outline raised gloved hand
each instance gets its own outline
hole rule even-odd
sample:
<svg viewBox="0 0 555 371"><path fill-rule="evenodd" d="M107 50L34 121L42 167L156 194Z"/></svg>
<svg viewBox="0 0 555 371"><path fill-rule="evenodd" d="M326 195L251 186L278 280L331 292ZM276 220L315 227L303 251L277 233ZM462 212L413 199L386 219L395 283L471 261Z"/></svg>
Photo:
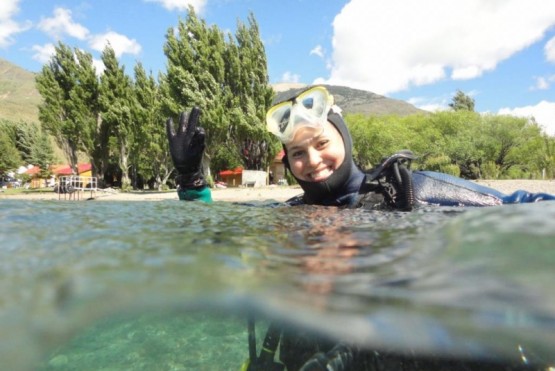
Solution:
<svg viewBox="0 0 555 371"><path fill-rule="evenodd" d="M179 126L176 133L173 125L173 121L170 117L166 122L166 129L172 160L176 169L179 174L176 179L176 183L180 189L197 188L206 186L206 182L202 173L201 164L205 146L205 133L202 127L197 126L201 112L199 108L194 107L188 116L185 112L180 113Z"/></svg>

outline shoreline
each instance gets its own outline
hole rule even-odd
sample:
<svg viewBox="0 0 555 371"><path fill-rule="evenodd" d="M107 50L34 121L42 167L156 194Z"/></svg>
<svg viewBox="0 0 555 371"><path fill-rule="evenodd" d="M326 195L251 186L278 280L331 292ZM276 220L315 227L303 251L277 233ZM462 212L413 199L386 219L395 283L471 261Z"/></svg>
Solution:
<svg viewBox="0 0 555 371"><path fill-rule="evenodd" d="M213 188L212 197L215 202L219 201L232 202L265 201L271 200L282 202L303 193L302 189L297 185L291 186L268 186L252 188L248 187ZM478 180L478 184L493 188L504 193L509 194L517 190L523 190L534 193L544 193L555 194L555 180ZM92 199L100 201L146 201L179 200L175 190L162 192L152 191L140 191L122 192L111 189L92 192ZM78 199L74 196L70 199L68 195L59 195L53 192L18 194L6 194L0 190L0 200L10 199L19 200L62 200L73 201ZM91 198L91 191L84 191L79 195L78 200L87 200Z"/></svg>
<svg viewBox="0 0 555 371"><path fill-rule="evenodd" d="M82 201L92 199L98 201L146 201L179 200L176 190L166 191L138 191L122 192L118 190L109 189L94 192L84 191L79 194L73 193L71 196L67 194L58 194L51 191L13 194L4 194L0 189L0 200L39 200ZM274 200L280 202L285 201L304 192L299 186L267 186L253 188L241 187L219 188L211 188L213 201L240 202Z"/></svg>

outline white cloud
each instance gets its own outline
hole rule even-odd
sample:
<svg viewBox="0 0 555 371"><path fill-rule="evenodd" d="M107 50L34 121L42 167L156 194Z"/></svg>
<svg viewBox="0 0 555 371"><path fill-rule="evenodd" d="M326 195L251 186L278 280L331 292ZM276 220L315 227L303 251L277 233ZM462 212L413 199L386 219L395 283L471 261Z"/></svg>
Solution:
<svg viewBox="0 0 555 371"><path fill-rule="evenodd" d="M545 90L549 89L552 83L555 82L555 75L549 75L551 76L546 76L534 77L535 82L534 86L531 87L530 90Z"/></svg>
<svg viewBox="0 0 555 371"><path fill-rule="evenodd" d="M53 44L49 43L48 44L42 45L34 45L33 44L32 49L35 53L31 58L43 64L45 64L49 62L51 58L55 53L55 47Z"/></svg>
<svg viewBox="0 0 555 371"><path fill-rule="evenodd" d="M544 51L546 58L546 60L550 62L555 63L555 36L548 41L544 47Z"/></svg>
<svg viewBox="0 0 555 371"><path fill-rule="evenodd" d="M412 97L406 100L409 103L416 107L430 112L450 110L452 108L448 105L451 104L457 92L455 91L448 94L432 97L428 97L422 96ZM473 98L480 94L480 92L476 90L472 90L464 93L471 98Z"/></svg>
<svg viewBox="0 0 555 371"><path fill-rule="evenodd" d="M109 42L114 50L116 57L119 58L124 54L131 54L136 55L140 53L142 48L137 41L119 33L111 31L101 34L91 35L88 29L72 20L72 14L70 10L62 8L55 8L53 17L49 18L43 18L39 23L37 27L42 31L48 34L56 39L60 39L63 35L68 35L77 39L87 41L90 47L97 51L102 52ZM32 49L35 53L32 58L46 64L55 52L53 44L47 44L42 46L38 45L34 45ZM93 61L99 75L104 69L102 61Z"/></svg>
<svg viewBox="0 0 555 371"><path fill-rule="evenodd" d="M89 34L89 30L83 26L73 21L71 15L71 11L63 8L56 8L54 11L54 16L51 18L43 18L37 26L40 30L46 33L56 39L60 39L64 34L80 40L85 40Z"/></svg>
<svg viewBox="0 0 555 371"><path fill-rule="evenodd" d="M275 45L280 44L283 37L283 35L281 34L272 34L274 35L270 35L263 38L263 42L265 46Z"/></svg>
<svg viewBox="0 0 555 371"><path fill-rule="evenodd" d="M498 63L541 39L547 30L555 24L555 2L539 0L415 0L411 1L397 0L382 1L376 0L351 0L334 19L333 56L330 76L328 83L364 89L383 94L405 90L412 86L430 84L446 78L457 79L472 79L494 69ZM546 49L551 53L555 46L550 43Z"/></svg>
<svg viewBox="0 0 555 371"><path fill-rule="evenodd" d="M96 71L96 75L99 76L104 72L105 68L105 66L101 59L96 59L94 57L92 63Z"/></svg>
<svg viewBox="0 0 555 371"><path fill-rule="evenodd" d="M321 58L325 57L324 56L324 51L322 46L320 45L318 45L312 49L309 54L310 55L315 55Z"/></svg>
<svg viewBox="0 0 555 371"><path fill-rule="evenodd" d="M204 8L206 4L207 0L143 0L146 2L152 2L161 4L164 8L171 11L175 10L180 11L184 11L188 10L188 5L192 5L196 13L201 13Z"/></svg>
<svg viewBox="0 0 555 371"><path fill-rule="evenodd" d="M445 97L435 97L431 98L427 97L412 97L407 100L408 103L413 105L418 108L429 112L444 111L450 108L448 105L449 98Z"/></svg>
<svg viewBox="0 0 555 371"><path fill-rule="evenodd" d="M286 83L299 83L300 79L300 75L291 73L292 72L287 71L282 75L281 82Z"/></svg>
<svg viewBox="0 0 555 371"><path fill-rule="evenodd" d="M536 82L535 86L531 89L536 90L546 90L548 89L550 85L548 81L545 77L536 77L536 79L535 77Z"/></svg>
<svg viewBox="0 0 555 371"><path fill-rule="evenodd" d="M428 104L425 104L416 106L417 108L430 112L434 112L445 111L449 109L449 107L447 107L442 104L439 104L432 103Z"/></svg>
<svg viewBox="0 0 555 371"><path fill-rule="evenodd" d="M12 18L20 11L18 6L19 0L2 0L0 3L0 47L4 48L10 45L14 42L13 35L24 31L30 28L31 24L29 21L22 23L15 22Z"/></svg>
<svg viewBox="0 0 555 371"><path fill-rule="evenodd" d="M555 102L542 101L534 106L529 106L513 108L503 108L499 110L498 114L505 114L517 116L522 117L534 117L535 121L541 126L545 129L546 133L552 136L555 135Z"/></svg>
<svg viewBox="0 0 555 371"><path fill-rule="evenodd" d="M114 51L117 58L119 58L124 53L136 55L140 53L142 48L140 44L134 39L130 39L126 36L112 31L109 32L92 36L89 41L89 44L92 49L102 52L109 42Z"/></svg>
<svg viewBox="0 0 555 371"><path fill-rule="evenodd" d="M3 0L0 4L0 19L8 19L12 17L14 15L18 13L19 9L18 4L20 0Z"/></svg>

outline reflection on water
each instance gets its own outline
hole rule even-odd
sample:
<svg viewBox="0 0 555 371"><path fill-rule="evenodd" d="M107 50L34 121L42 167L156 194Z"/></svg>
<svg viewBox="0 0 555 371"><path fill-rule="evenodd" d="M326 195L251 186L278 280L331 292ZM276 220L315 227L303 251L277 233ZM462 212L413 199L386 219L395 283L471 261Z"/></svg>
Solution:
<svg viewBox="0 0 555 371"><path fill-rule="evenodd" d="M496 359L514 365L526 360L546 363L555 362L555 289L553 283L555 208L549 203L476 209L448 208L424 208L408 213L314 207L265 207L220 203L210 204L175 202L113 202L3 201L0 205L0 356L7 369L69 370L74 369L237 369L248 356L246 313L255 313L258 350L269 321L277 321L294 333L308 332L332 343L342 340L357 349L377 350L419 357L423 366L425 357L473 360Z"/></svg>

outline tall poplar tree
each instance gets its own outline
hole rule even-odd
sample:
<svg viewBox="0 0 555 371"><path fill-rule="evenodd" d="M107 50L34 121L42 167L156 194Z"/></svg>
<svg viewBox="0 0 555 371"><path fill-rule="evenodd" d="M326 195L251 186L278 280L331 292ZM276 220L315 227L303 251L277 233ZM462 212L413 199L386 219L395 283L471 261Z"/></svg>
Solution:
<svg viewBox="0 0 555 371"><path fill-rule="evenodd" d="M225 141L228 122L223 89L225 76L225 64L224 57L225 43L223 34L216 26L208 27L205 21L198 18L193 8L190 6L186 20L180 20L176 28L171 28L167 31L164 52L167 58L167 73L161 76L161 84L163 111L167 116L174 117L174 123L180 112L188 111L193 107L199 107L202 111L200 122L206 131L206 156L209 160L220 143ZM204 170L209 173L208 163L204 161Z"/></svg>
<svg viewBox="0 0 555 371"><path fill-rule="evenodd" d="M131 113L132 107L135 103L132 88L132 83L130 78L125 74L124 67L120 66L112 47L108 44L104 49L102 55L102 59L105 69L100 79L100 85L99 104L101 112L103 125L106 125L106 130L115 137L116 148L119 167L122 173L121 187L124 189L128 188L131 184L128 172L129 170L129 156L135 139L134 134L134 121Z"/></svg>
<svg viewBox="0 0 555 371"><path fill-rule="evenodd" d="M264 117L273 97L273 92L268 81L265 51L260 38L258 27L253 15L249 15L249 27L239 23L235 38L228 35L227 41L224 35L216 26L208 27L205 22L197 17L192 7L185 21L180 21L177 27L168 30L164 50L168 60L167 73L161 80L165 113L177 118L178 113L196 106L202 108L201 124L207 131L207 156L211 159L214 155L231 161L240 160L246 169L262 169L267 163L269 137L264 127Z"/></svg>
<svg viewBox="0 0 555 371"><path fill-rule="evenodd" d="M78 119L79 115L78 111L79 103L75 99L75 89L78 83L77 63L71 48L60 42L55 48L55 53L52 57L50 63L46 64L36 78L37 87L43 99L43 103L39 107L39 119L46 131L54 137L58 145L63 151L73 171L77 172L78 151L81 140L82 129Z"/></svg>
<svg viewBox="0 0 555 371"><path fill-rule="evenodd" d="M167 141L164 123L165 119L161 113L160 94L158 85L152 74L147 75L145 70L141 63L136 63L134 70L135 77L134 86L134 93L136 101L133 111L133 119L136 123L135 142L133 148L133 165L137 168L139 173L147 179L151 179L154 181L152 185L159 190L169 177L173 168L169 151L167 147Z"/></svg>
<svg viewBox="0 0 555 371"><path fill-rule="evenodd" d="M95 151L95 140L99 120L98 103L98 82L92 62L92 55L76 48L72 50L70 47L60 42L55 49L55 53L50 62L44 66L36 78L36 85L44 101L39 107L39 118L43 128L55 138L57 144L64 152L66 158L74 173L77 173L78 151L84 151L89 157L93 165L93 172L100 170L96 159L99 155Z"/></svg>
<svg viewBox="0 0 555 371"><path fill-rule="evenodd" d="M267 61L264 46L260 38L259 28L252 12L248 18L248 26L239 21L236 33L237 46L229 45L230 54L227 81L232 90L232 94L239 98L233 102L238 105L243 117L234 117L235 128L233 132L233 137L246 169L259 170L264 170L273 154L269 150L270 137L265 127L265 113L270 106L273 98L273 91L270 85L267 70Z"/></svg>
<svg viewBox="0 0 555 371"><path fill-rule="evenodd" d="M93 63L93 59L91 54L75 48L75 57L77 61L78 84L72 94L79 106L78 113L78 118L81 123L82 131L81 140L82 144L81 149L88 157L93 167L93 174L99 178L102 184L108 161L108 148L109 134L105 126L102 121L100 110L99 96L100 92L99 80Z"/></svg>

